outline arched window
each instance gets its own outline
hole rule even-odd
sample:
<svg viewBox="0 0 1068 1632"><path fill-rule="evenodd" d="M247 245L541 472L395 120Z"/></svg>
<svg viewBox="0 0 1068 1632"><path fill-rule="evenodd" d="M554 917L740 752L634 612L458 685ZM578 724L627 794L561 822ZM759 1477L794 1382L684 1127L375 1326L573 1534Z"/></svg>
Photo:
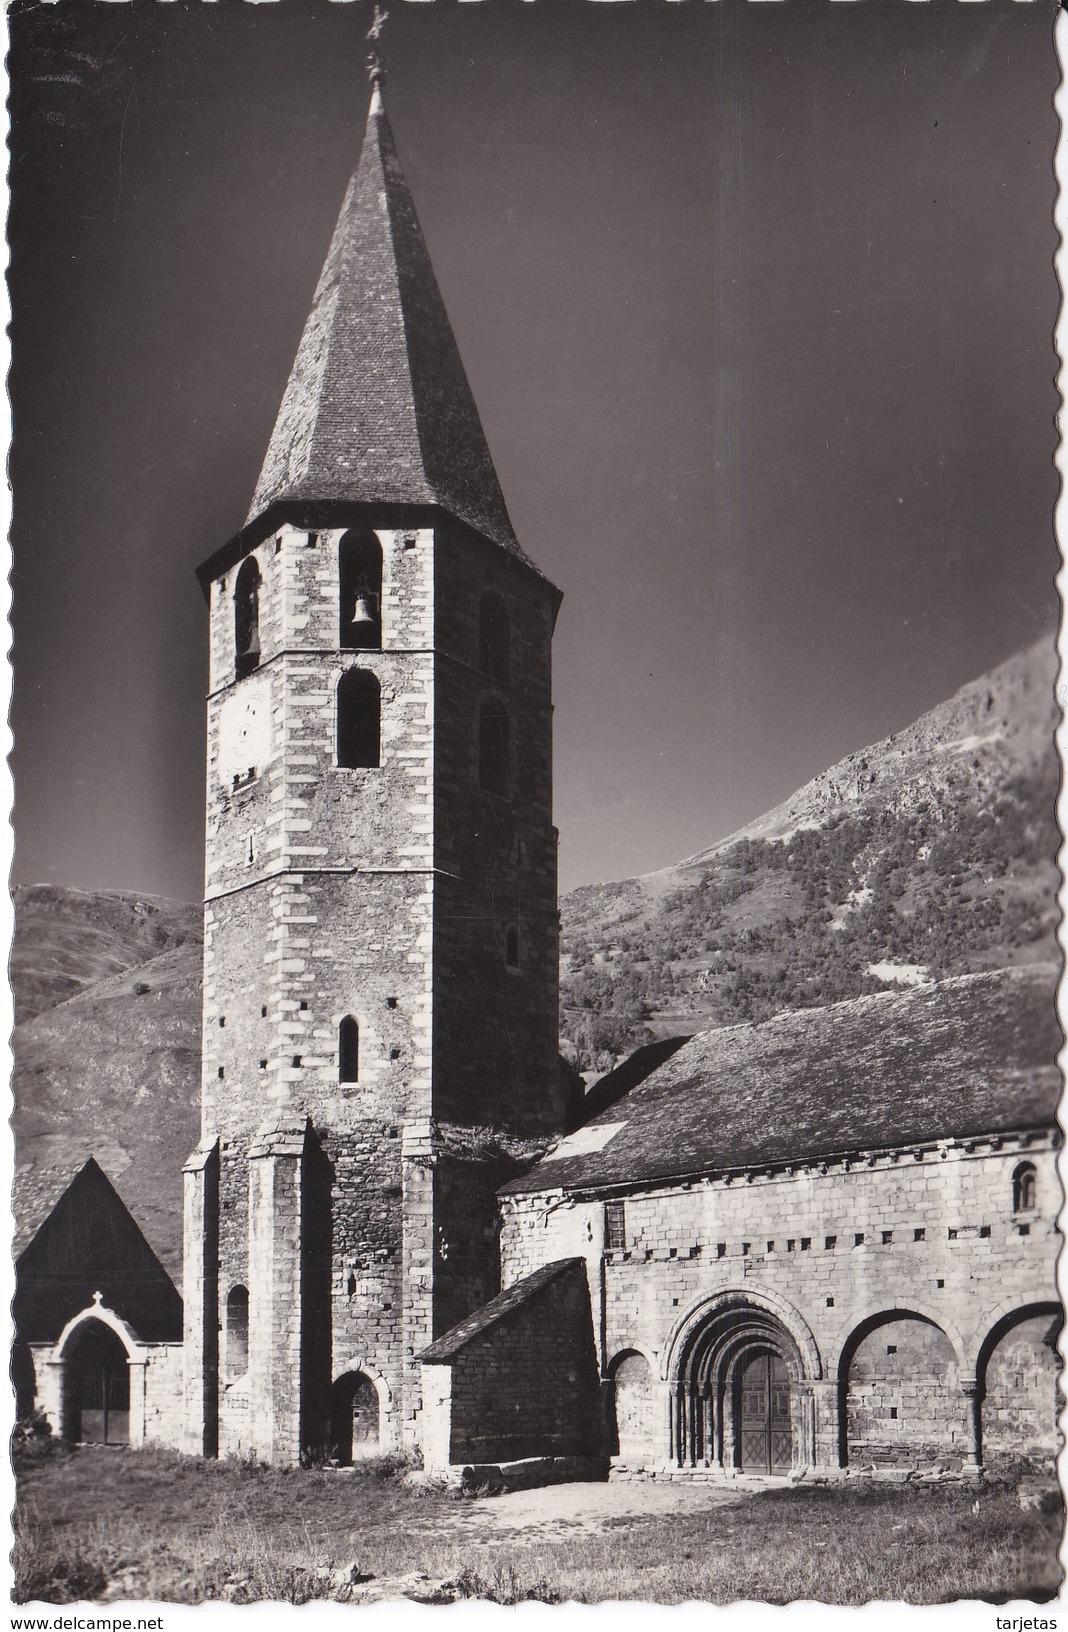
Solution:
<svg viewBox="0 0 1068 1632"><path fill-rule="evenodd" d="M1013 1212L1017 1213L1034 1211L1036 1206L1036 1197L1037 1175L1035 1166L1032 1162L1024 1161L1017 1166L1013 1174Z"/></svg>
<svg viewBox="0 0 1068 1632"><path fill-rule="evenodd" d="M259 665L261 654L259 630L259 605L260 575L258 565L253 556L244 562L237 576L234 595L235 639L235 675L241 679Z"/></svg>
<svg viewBox="0 0 1068 1632"><path fill-rule="evenodd" d="M510 721L503 703L491 697L482 703L479 716L478 767L478 783L485 790L498 795L508 795L509 788Z"/></svg>
<svg viewBox="0 0 1068 1632"><path fill-rule="evenodd" d="M501 597L493 592L487 592L481 598L479 612L479 667L485 673L491 675L496 682L507 685L510 675L510 624L507 609Z"/></svg>
<svg viewBox="0 0 1068 1632"><path fill-rule="evenodd" d="M337 765L346 768L372 768L380 765L380 718L381 710L380 687L377 678L366 670L349 669L342 675L337 687Z"/></svg>
<svg viewBox="0 0 1068 1632"><path fill-rule="evenodd" d="M367 649L382 647L381 605L383 564L382 546L376 534L368 530L352 530L343 535L339 548L339 609L340 623L339 646L348 649Z"/></svg>
<svg viewBox="0 0 1068 1632"><path fill-rule="evenodd" d="M505 965L510 970L517 971L520 967L520 939L519 930L516 925L512 925L507 928L505 942Z"/></svg>
<svg viewBox="0 0 1068 1632"><path fill-rule="evenodd" d="M354 1083L358 1081L359 1071L359 1028L356 1019L351 1015L347 1015L340 1021L339 1032L339 1082L344 1083Z"/></svg>
<svg viewBox="0 0 1068 1632"><path fill-rule="evenodd" d="M231 1378L241 1377L247 1372L249 1353L249 1291L244 1285L234 1285L228 1294L226 1304L226 1370Z"/></svg>

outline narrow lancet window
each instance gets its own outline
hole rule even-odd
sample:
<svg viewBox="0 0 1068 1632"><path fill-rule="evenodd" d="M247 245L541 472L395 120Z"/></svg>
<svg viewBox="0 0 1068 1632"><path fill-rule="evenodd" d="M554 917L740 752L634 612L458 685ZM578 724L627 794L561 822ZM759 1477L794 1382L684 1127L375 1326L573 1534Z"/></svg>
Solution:
<svg viewBox="0 0 1068 1632"><path fill-rule="evenodd" d="M356 1083L359 1078L359 1026L353 1015L347 1015L341 1020L339 1028L339 1082L344 1083Z"/></svg>
<svg viewBox="0 0 1068 1632"><path fill-rule="evenodd" d="M479 612L479 668L497 683L507 685L510 677L510 624L507 609L501 597L493 592L487 592L481 598Z"/></svg>
<svg viewBox="0 0 1068 1632"><path fill-rule="evenodd" d="M339 602L340 622L339 645L347 649L374 649L382 646L382 618L381 611L383 564L382 546L376 534L370 531L349 531L342 537L339 549Z"/></svg>
<svg viewBox="0 0 1068 1632"><path fill-rule="evenodd" d="M499 795L508 795L509 788L510 722L505 706L497 699L490 698L482 703L479 716L478 777L480 786L487 791Z"/></svg>
<svg viewBox="0 0 1068 1632"><path fill-rule="evenodd" d="M337 687L337 765L344 768L372 768L380 765L381 715L381 699L379 682L373 674L361 669L350 669L343 674Z"/></svg>
<svg viewBox="0 0 1068 1632"><path fill-rule="evenodd" d="M249 1291L244 1285L234 1285L228 1294L226 1305L226 1363L228 1375L234 1379L247 1373L249 1353Z"/></svg>

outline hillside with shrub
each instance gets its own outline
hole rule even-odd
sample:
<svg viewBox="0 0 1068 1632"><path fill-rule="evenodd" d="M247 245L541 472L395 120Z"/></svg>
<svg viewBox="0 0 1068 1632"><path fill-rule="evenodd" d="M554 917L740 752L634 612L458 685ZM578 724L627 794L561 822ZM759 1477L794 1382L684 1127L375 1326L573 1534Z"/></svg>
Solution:
<svg viewBox="0 0 1068 1632"><path fill-rule="evenodd" d="M1054 818L1060 771L1055 750L1055 652L1051 639L1020 653L902 731L841 761L749 827L679 865L640 878L578 889L562 905L562 1036L565 1055L586 1072L605 1070L634 1047L659 1037L768 1017L783 1010L812 1007L920 980L1055 958L1058 829Z"/></svg>

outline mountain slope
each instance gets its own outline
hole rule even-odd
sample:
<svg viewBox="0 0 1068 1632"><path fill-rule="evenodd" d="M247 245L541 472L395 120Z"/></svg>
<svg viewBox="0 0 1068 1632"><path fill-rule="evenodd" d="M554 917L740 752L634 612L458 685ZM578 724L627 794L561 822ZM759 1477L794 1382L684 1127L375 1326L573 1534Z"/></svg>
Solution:
<svg viewBox="0 0 1068 1632"><path fill-rule="evenodd" d="M964 688L906 729L839 762L750 826L683 862L644 877L579 889L562 900L562 1026L566 1053L584 1069L602 1069L640 1041L858 996L896 982L1055 958L1057 833L1054 812L1059 773L1054 743L1055 656L1052 640L1043 640Z"/></svg>
<svg viewBox="0 0 1068 1632"><path fill-rule="evenodd" d="M15 1155L14 1204L19 1245L42 1218L74 1171L92 1154L110 1177L168 1271L180 1281L182 1215L181 1166L199 1136L201 967L200 910L182 903L115 894L78 892L51 886L16 892L16 914L28 899L30 911L17 927L24 971L31 971L32 1004L72 983L78 995L53 1003L16 1027L12 1040ZM119 972L100 973L118 962Z"/></svg>
<svg viewBox="0 0 1068 1632"><path fill-rule="evenodd" d="M17 1025L76 995L97 981L136 966L170 948L201 939L201 908L163 898L121 892L85 891L63 886L38 884L14 889L15 926L9 970Z"/></svg>

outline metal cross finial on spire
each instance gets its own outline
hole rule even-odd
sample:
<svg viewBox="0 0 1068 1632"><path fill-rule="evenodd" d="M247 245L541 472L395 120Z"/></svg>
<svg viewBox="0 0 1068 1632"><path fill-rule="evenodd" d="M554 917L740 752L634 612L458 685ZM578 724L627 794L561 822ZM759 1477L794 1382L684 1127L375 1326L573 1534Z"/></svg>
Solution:
<svg viewBox="0 0 1068 1632"><path fill-rule="evenodd" d="M366 36L370 46L368 57L368 75L373 87L377 90L385 79L385 73L379 43L388 14L376 0L372 22Z"/></svg>

